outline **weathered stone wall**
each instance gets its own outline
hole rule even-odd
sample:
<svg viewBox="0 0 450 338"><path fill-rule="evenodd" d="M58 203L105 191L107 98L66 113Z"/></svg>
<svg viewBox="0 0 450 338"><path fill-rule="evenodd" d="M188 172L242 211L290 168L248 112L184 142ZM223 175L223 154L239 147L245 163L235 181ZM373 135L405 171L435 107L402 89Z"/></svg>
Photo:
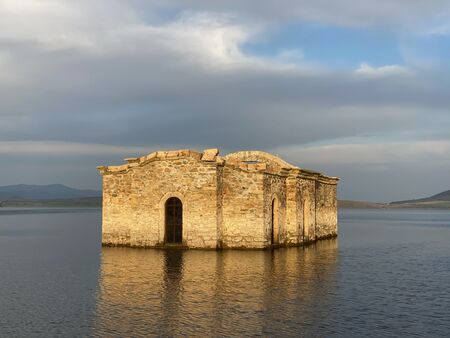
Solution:
<svg viewBox="0 0 450 338"><path fill-rule="evenodd" d="M316 213L315 206L315 181L311 179L300 178L300 189L302 205L302 209L301 214L303 229L303 242L313 241L316 239L315 230Z"/></svg>
<svg viewBox="0 0 450 338"><path fill-rule="evenodd" d="M266 236L264 226L264 218L263 203L264 199L263 182L263 174L258 172L251 172L229 165L225 165L223 169L223 208L222 212L223 222L223 231L222 235L224 248L263 248L266 244Z"/></svg>
<svg viewBox="0 0 450 338"><path fill-rule="evenodd" d="M267 245L274 244L285 244L287 239L286 222L286 177L274 174L265 174L263 183L264 187L264 227L265 237L267 241ZM275 236L274 243L270 243L272 227L272 203L275 198L277 205L276 212L279 212L275 216L276 221L275 222L276 232Z"/></svg>
<svg viewBox="0 0 450 338"><path fill-rule="evenodd" d="M316 183L316 237L320 238L337 235L337 212L336 185L318 181Z"/></svg>
<svg viewBox="0 0 450 338"><path fill-rule="evenodd" d="M171 197L180 198L183 207L182 234L182 244L192 248L264 248L272 244L296 245L337 234L336 178L329 177L293 166L275 156L259 151L246 151L231 154L223 158L218 156L218 149L209 149L201 153L185 150L156 152L143 157L126 159L128 163L120 166L98 167L103 176L103 244L151 247L165 245L165 203ZM277 207L274 215L275 239L271 243L272 225L272 202L275 197Z"/></svg>
<svg viewBox="0 0 450 338"><path fill-rule="evenodd" d="M103 190L102 227L102 242L105 244L126 245L130 244L131 232L135 219L132 207L131 180L131 176L124 173L119 173L112 175L107 175L103 176ZM122 217L125 215L129 215L126 217Z"/></svg>
<svg viewBox="0 0 450 338"><path fill-rule="evenodd" d="M169 197L178 197L183 203L183 243L189 247L216 248L217 241L217 163L201 161L200 154L195 157L175 154L171 156L159 155L143 165L131 168L124 174L104 175L104 204L103 243L114 245L153 246L164 243L165 225L165 203Z"/></svg>
<svg viewBox="0 0 450 338"><path fill-rule="evenodd" d="M297 176L298 175L289 175L286 181L286 245L297 245L303 241L303 222L301 192L301 183Z"/></svg>
<svg viewBox="0 0 450 338"><path fill-rule="evenodd" d="M217 165L217 198L216 200L217 204L216 209L217 217L217 248L220 249L224 247L223 240L223 233L224 235L223 226L223 207L224 185L223 181L224 177L224 169L223 165Z"/></svg>

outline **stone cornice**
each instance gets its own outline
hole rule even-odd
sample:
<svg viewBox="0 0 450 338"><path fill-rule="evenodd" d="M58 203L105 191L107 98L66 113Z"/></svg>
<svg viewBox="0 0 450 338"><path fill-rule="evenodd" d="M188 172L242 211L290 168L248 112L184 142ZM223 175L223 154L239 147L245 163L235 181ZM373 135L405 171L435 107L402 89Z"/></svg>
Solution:
<svg viewBox="0 0 450 338"><path fill-rule="evenodd" d="M161 151L157 151L141 157L125 158L124 160L128 163L116 166L98 166L97 168L102 175L109 174L123 173L134 167L141 167L151 162L161 160L173 160L183 158L192 158L198 161L217 163L219 165L223 165L223 159L218 156L218 149L206 149L202 153L188 149L180 149L182 150Z"/></svg>
<svg viewBox="0 0 450 338"><path fill-rule="evenodd" d="M135 167L141 167L155 161L166 160L172 160L184 158L192 158L198 161L214 164L218 166L225 166L242 171L253 173L261 173L286 177L298 178L312 180L327 184L337 184L340 178L327 176L317 172L293 166L278 157L265 152L257 151L244 151L230 154L224 157L219 156L219 150L214 148L212 149L206 149L202 152L186 149L163 151L158 151L139 157L124 158L127 163L116 166L98 166L97 168L101 175L110 174L118 174L125 173ZM259 159L254 161L241 159L252 158Z"/></svg>

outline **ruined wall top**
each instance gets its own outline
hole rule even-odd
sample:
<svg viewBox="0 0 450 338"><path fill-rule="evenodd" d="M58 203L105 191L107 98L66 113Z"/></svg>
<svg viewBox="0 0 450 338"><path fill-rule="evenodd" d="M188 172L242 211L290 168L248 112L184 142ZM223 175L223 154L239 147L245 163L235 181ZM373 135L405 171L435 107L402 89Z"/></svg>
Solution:
<svg viewBox="0 0 450 338"><path fill-rule="evenodd" d="M225 159L228 163L239 162L256 163L260 162L264 163L268 163L269 166L274 167L278 169L291 169L296 167L292 165L278 157L266 152L260 151L239 151L226 155Z"/></svg>
<svg viewBox="0 0 450 338"><path fill-rule="evenodd" d="M109 174L124 173L136 167L141 167L151 162L161 160L169 160L183 158L192 158L200 162L207 162L222 166L224 165L248 172L255 172L279 175L289 177L296 177L320 181L329 184L337 184L338 178L327 176L317 172L297 167L272 154L261 151L242 151L231 153L223 157L219 156L219 150L215 148L206 149L202 152L187 149L164 151L157 151L141 157L125 158L126 164L115 166L98 166L97 168L102 175Z"/></svg>

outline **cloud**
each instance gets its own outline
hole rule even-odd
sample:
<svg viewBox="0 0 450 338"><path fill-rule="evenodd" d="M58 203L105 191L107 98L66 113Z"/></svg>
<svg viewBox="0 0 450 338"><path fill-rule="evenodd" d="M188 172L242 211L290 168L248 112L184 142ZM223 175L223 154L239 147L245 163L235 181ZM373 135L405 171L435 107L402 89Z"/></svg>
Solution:
<svg viewBox="0 0 450 338"><path fill-rule="evenodd" d="M386 142L370 143L363 143L331 144L304 146L291 146L283 148L273 149L278 153L301 165L303 160L312 165L337 164L344 164L350 166L355 165L363 165L379 167L383 166L388 167L394 164L414 165L422 163L433 163L433 165L450 165L450 140L436 140L434 141Z"/></svg>
<svg viewBox="0 0 450 338"><path fill-rule="evenodd" d="M23 1L3 0L0 7L0 39L23 43L32 42L40 44L50 50L59 50L69 48L95 48L95 39L92 33L107 33L113 30L115 25L121 26L135 24L138 20L135 9L118 1L99 0L94 2L85 0L74 2L66 0L27 0Z"/></svg>
<svg viewBox="0 0 450 338"><path fill-rule="evenodd" d="M297 49L285 49L280 51L276 57L278 59L282 62L289 63L295 63L304 62L305 58L304 52L300 49L296 48Z"/></svg>
<svg viewBox="0 0 450 338"><path fill-rule="evenodd" d="M73 143L69 142L46 141L12 141L8 142L0 142L0 155L34 156L57 157L90 156L98 156L102 157L110 155L120 155L131 156L131 154L139 154L143 155L151 152L148 147L136 147L116 146L100 144Z"/></svg>
<svg viewBox="0 0 450 338"><path fill-rule="evenodd" d="M448 17L450 5L447 0L431 0L427 1L415 0L378 0L375 7L372 0L360 0L356 2L352 0L343 0L339 1L329 0L312 1L306 0L284 0L276 1L272 0L261 2L249 2L234 0L220 0L216 1L200 0L189 0L185 1L175 0L169 0L164 2L166 8L175 7L188 8L196 10L208 10L212 11L238 13L245 16L278 22L287 21L304 20L310 22L318 22L324 24L354 27L379 27L386 29L408 31L425 31L429 26L431 21L445 22Z"/></svg>
<svg viewBox="0 0 450 338"><path fill-rule="evenodd" d="M308 144L339 142L343 139L369 135L367 143L391 133L433 139L450 139L448 128L450 101L446 88L446 70L401 65L371 66L363 63L357 70L333 69L309 59L301 47L282 50L273 57L245 53L243 46L263 37L271 25L307 18L320 22L350 25L380 25L384 22L395 24L394 16L389 10L400 4L384 1L377 3L381 13L373 13L373 4L365 1L357 5L327 1L297 3L285 1L282 6L272 1L260 3L214 1L160 2L102 0L58 1L47 0L27 2L4 0L0 9L0 153L9 160L3 168L2 180L20 182L22 175L28 175L30 167L35 168L36 180L49 182L57 177L64 178L64 170L71 170L71 185L99 182L94 165L121 162L122 157L142 154L160 148L197 148L219 147L224 152L250 148L281 152L301 164L305 163L331 174L340 174L343 165L355 158L389 168L400 164L392 160L382 164L381 159L393 159L398 151L407 152L406 145L393 147L391 152L368 145L327 148L304 148ZM424 2L412 1L405 12L397 11L404 23L432 16L442 3L438 1ZM76 157L79 174L75 173L70 159ZM46 172L47 162L52 162L53 172ZM363 174L354 167L351 175ZM407 164L408 157L399 156ZM267 23L269 15L275 20ZM423 12L423 18L415 14Z"/></svg>
<svg viewBox="0 0 450 338"><path fill-rule="evenodd" d="M450 163L450 143L449 139L429 141L379 141L365 139L366 143L329 143L318 145L303 145L283 147L272 150L292 163L304 168L310 168L340 177L341 179L338 189L339 198L344 199L367 200L377 202L389 202L395 200L409 199L429 196L448 189L450 185L450 179L447 174Z"/></svg>
<svg viewBox="0 0 450 338"><path fill-rule="evenodd" d="M388 65L377 67L373 67L366 63L362 63L354 72L359 75L364 76L375 78L395 75L398 76L407 76L412 75L412 71L406 67L397 65Z"/></svg>
<svg viewBox="0 0 450 338"><path fill-rule="evenodd" d="M435 15L427 26L427 28L422 33L423 35L427 35L446 36L450 35L450 26L449 22L450 14L450 7L448 6L443 8L440 12Z"/></svg>

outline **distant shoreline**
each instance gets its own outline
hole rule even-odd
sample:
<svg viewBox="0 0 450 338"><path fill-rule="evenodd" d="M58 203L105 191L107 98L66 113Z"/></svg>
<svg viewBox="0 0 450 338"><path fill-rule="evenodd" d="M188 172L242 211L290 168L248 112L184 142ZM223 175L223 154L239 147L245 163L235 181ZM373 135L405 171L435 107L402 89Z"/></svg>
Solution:
<svg viewBox="0 0 450 338"><path fill-rule="evenodd" d="M102 201L101 197L85 197L87 198L65 199L39 200L18 200L4 201L0 202L0 207L37 207L35 208L44 207L78 208L85 208L89 207L94 208L98 208L102 206Z"/></svg>
<svg viewBox="0 0 450 338"><path fill-rule="evenodd" d="M380 203L360 201L338 200L338 208L343 209L444 209L442 210L450 209L450 201L434 201L411 203Z"/></svg>
<svg viewBox="0 0 450 338"><path fill-rule="evenodd" d="M102 207L102 197L86 197L88 198L64 199L42 200L28 200L6 201L0 202L0 207L37 207L35 208L44 207L79 208L93 207L91 208L98 208ZM379 203L362 201L338 200L338 208L341 209L437 209L450 210L450 201L434 201L411 203Z"/></svg>

